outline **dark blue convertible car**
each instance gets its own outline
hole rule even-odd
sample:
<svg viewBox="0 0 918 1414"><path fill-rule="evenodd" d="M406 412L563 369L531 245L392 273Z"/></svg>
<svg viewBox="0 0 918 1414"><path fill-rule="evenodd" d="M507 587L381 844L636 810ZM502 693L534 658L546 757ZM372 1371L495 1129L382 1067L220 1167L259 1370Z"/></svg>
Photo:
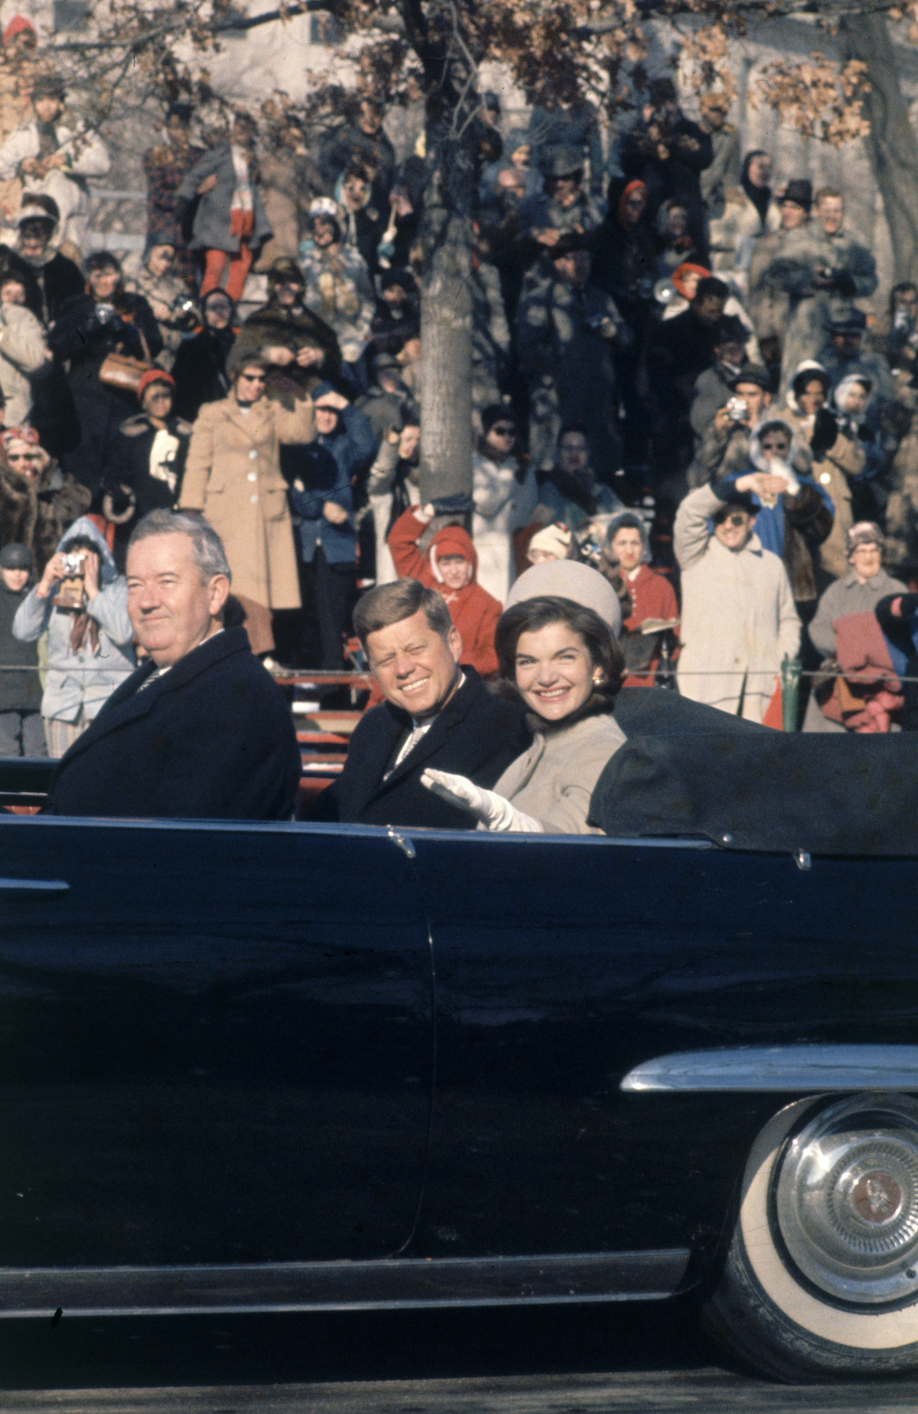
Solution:
<svg viewBox="0 0 918 1414"><path fill-rule="evenodd" d="M608 837L529 837L290 824L181 823L0 816L0 1314L275 1310L663 1298L695 1290L708 1325L763 1370L782 1375L899 1370L918 1364L918 871L909 740L831 741L853 754L803 758L798 740L771 734L768 751L742 738L693 742L689 775L684 751L634 739L612 762L593 805ZM7 762L0 770L5 802L40 796L42 767ZM800 775L816 810L798 809L779 771ZM770 779L753 790L743 775L756 753ZM904 782L894 809L876 783Z"/></svg>

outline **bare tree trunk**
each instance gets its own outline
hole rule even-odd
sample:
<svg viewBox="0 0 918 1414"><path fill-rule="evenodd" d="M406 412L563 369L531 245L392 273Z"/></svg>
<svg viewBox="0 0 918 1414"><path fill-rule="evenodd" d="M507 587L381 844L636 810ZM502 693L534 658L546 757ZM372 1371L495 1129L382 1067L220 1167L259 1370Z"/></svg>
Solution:
<svg viewBox="0 0 918 1414"><path fill-rule="evenodd" d="M885 214L890 230L896 280L918 278L918 140L909 120L908 108L900 87L893 47L885 16L875 13L842 18L840 26L848 57L866 63L870 85L864 112L870 123L870 133L866 143L873 172L883 200Z"/></svg>
<svg viewBox="0 0 918 1414"><path fill-rule="evenodd" d="M421 487L422 503L435 496L471 493L472 425L471 382L472 332L471 266L474 157L470 125L462 135L456 135L456 114L451 111L442 123L430 122L427 129L433 150L430 154L423 229L424 271L422 280Z"/></svg>

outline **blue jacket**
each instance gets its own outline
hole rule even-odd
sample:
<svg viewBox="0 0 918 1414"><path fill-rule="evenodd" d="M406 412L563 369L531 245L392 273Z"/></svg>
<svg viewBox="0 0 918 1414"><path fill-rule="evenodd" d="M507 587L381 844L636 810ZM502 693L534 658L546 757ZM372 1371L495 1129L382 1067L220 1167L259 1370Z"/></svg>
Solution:
<svg viewBox="0 0 918 1414"><path fill-rule="evenodd" d="M336 432L330 435L321 435L308 445L286 447L282 449L282 468L290 486L290 500L296 526L300 556L305 563L311 563L320 544L329 564L355 563L356 559L356 533L353 521L352 480L356 474L375 454L377 443L370 423L358 409L350 405L343 409ZM348 514L348 520L337 527L323 516L323 504L329 501L342 507Z"/></svg>

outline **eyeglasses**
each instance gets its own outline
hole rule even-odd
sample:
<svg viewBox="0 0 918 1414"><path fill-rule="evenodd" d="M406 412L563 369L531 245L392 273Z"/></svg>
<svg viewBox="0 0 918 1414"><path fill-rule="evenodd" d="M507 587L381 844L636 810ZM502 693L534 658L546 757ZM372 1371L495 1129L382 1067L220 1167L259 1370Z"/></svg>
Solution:
<svg viewBox="0 0 918 1414"><path fill-rule="evenodd" d="M243 372L239 374L240 380L264 383L266 382L266 375L260 373L252 374Z"/></svg>
<svg viewBox="0 0 918 1414"><path fill-rule="evenodd" d="M729 524L735 527L744 526L747 522L747 516L743 513L738 512L730 514L724 518L725 523Z"/></svg>
<svg viewBox="0 0 918 1414"><path fill-rule="evenodd" d="M10 462L19 461L34 462L38 462L40 458L39 454L29 453L9 453L6 459Z"/></svg>
<svg viewBox="0 0 918 1414"><path fill-rule="evenodd" d="M504 437L516 437L516 427L500 424L496 424L491 429L492 433Z"/></svg>

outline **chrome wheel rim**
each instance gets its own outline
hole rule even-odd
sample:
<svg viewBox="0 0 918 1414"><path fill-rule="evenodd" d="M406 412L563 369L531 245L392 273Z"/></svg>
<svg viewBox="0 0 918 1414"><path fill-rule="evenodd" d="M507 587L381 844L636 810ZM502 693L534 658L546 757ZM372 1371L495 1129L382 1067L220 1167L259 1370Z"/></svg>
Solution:
<svg viewBox="0 0 918 1414"><path fill-rule="evenodd" d="M908 1099L863 1095L829 1107L811 1120L790 1142L777 1167L774 1191L776 1221L787 1253L800 1272L821 1291L838 1301L879 1306L918 1296L918 1104Z"/></svg>

